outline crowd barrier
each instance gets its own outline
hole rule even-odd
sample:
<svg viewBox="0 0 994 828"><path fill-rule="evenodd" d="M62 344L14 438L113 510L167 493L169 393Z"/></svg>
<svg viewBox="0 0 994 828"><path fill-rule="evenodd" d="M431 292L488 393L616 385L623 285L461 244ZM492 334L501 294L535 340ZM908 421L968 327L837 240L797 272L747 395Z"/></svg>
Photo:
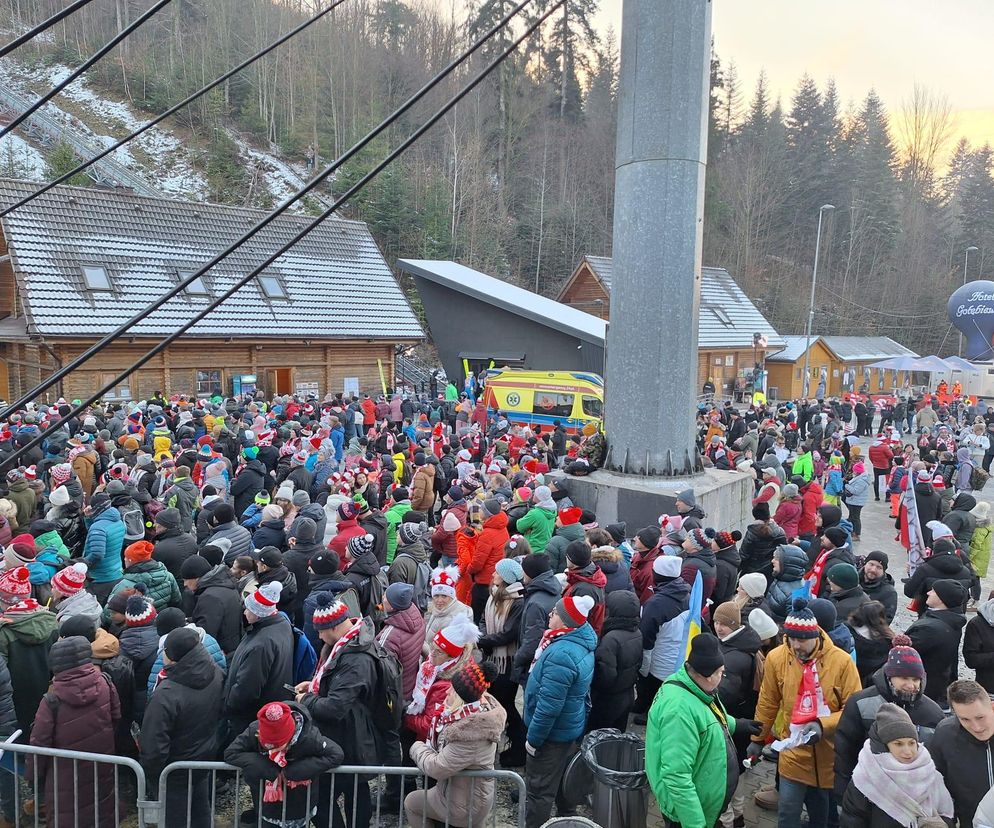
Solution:
<svg viewBox="0 0 994 828"><path fill-rule="evenodd" d="M262 810L255 810L255 819L249 823L241 821L247 811L263 801L263 783L252 793L239 769L222 762L175 762L164 768L158 779L148 780L141 765L131 758L36 747L7 741L0 744L0 803L14 820L15 828L69 828L155 826L162 828L235 828L249 824L261 828L273 825L263 819ZM332 791L341 813L327 826L353 825L362 815L363 802L358 786L369 785L370 826L427 828L427 816L411 823L404 810L404 798L414 790L425 789L425 775L415 767L363 766L344 765L322 775L317 785L307 785L300 796L290 806L288 797L275 806L287 828L302 828L309 824L327 828L315 815L323 790ZM482 828L513 825L525 827L525 782L519 774L504 769L465 771L452 778L468 780L471 800L477 786L491 779L495 789L495 804L485 820L474 820L470 813L467 828ZM402 792L396 807L385 808L389 779L396 779L395 792ZM51 783L50 808L46 809L45 785ZM445 827L449 826L451 802L445 802ZM294 817L304 813L313 817L295 822ZM330 795L324 804L326 813L331 807ZM517 791L517 802L509 794Z"/></svg>

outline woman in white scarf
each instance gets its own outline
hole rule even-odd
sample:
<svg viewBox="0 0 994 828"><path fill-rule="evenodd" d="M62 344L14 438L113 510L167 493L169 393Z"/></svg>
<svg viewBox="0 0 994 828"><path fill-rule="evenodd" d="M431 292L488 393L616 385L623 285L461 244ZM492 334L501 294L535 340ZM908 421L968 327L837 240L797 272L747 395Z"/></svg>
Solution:
<svg viewBox="0 0 994 828"><path fill-rule="evenodd" d="M868 739L862 748L850 782L843 798L840 825L844 828L889 828L896 825L905 828L943 828L955 825L952 799L926 748L918 743L917 730L906 711L894 704L886 703L879 708Z"/></svg>

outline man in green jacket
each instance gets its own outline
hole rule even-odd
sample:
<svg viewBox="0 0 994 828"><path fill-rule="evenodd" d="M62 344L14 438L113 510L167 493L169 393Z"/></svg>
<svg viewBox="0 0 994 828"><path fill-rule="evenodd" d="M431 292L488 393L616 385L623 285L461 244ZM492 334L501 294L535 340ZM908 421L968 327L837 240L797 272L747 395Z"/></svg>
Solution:
<svg viewBox="0 0 994 828"><path fill-rule="evenodd" d="M737 784L739 774L736 751L731 736L737 726L751 732L759 732L758 722L738 721L726 713L716 693L724 672L724 660L717 637L702 632L692 640L690 654L684 666L662 685L649 712L646 736L646 772L661 812L670 825L676 824L684 828L712 828L730 801Z"/></svg>
<svg viewBox="0 0 994 828"><path fill-rule="evenodd" d="M398 543L397 538L397 528L403 520L405 515L413 509L407 487L399 486L393 492L391 496L392 503L384 513L387 523L386 533L387 555L387 564L392 563L395 555Z"/></svg>
<svg viewBox="0 0 994 828"><path fill-rule="evenodd" d="M803 477L805 481L810 481L813 477L814 473L813 466L813 459L809 448L802 443L798 448L798 453L792 465L791 476L799 475Z"/></svg>

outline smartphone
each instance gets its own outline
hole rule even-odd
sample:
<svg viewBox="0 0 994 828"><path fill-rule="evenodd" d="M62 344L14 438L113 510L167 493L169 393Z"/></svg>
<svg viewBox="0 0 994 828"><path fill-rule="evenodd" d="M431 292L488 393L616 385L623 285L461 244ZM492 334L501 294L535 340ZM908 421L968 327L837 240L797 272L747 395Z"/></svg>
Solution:
<svg viewBox="0 0 994 828"><path fill-rule="evenodd" d="M283 688L289 692L295 697L297 695L297 691L295 685L285 684L284 683Z"/></svg>

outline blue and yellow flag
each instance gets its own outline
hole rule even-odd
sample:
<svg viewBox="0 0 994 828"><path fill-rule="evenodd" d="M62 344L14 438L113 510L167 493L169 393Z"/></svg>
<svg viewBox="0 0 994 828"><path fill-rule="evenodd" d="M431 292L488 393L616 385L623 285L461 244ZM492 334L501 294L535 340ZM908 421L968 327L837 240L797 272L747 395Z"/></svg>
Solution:
<svg viewBox="0 0 994 828"><path fill-rule="evenodd" d="M701 573L698 569L689 599L689 611L684 636L684 646L685 658L689 657L691 644L694 637L702 632L703 624L702 616L703 610L703 581Z"/></svg>

